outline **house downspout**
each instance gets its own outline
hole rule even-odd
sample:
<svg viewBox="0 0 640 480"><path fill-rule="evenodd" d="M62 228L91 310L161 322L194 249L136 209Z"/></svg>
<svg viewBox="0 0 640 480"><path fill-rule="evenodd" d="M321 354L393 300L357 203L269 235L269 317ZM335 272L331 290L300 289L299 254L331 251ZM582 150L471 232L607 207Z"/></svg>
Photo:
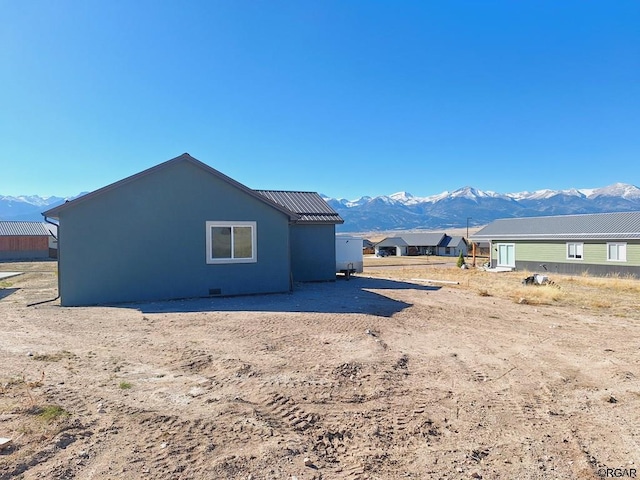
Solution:
<svg viewBox="0 0 640 480"><path fill-rule="evenodd" d="M28 307L42 304L52 302L60 298L60 253L59 242L58 245L57 264L58 290L58 294L55 298L48 300L27 304ZM57 227L58 231L58 237L59 235L59 231L60 225L55 223L50 220L44 215L44 222L48 223ZM49 233L57 240L59 239L51 232Z"/></svg>
<svg viewBox="0 0 640 480"><path fill-rule="evenodd" d="M289 221L288 224L289 225L287 238L288 244L287 250L289 259L288 258L289 268L289 293L292 293L294 290L294 284L293 267L292 263L291 244L291 239L292 231L291 226L296 224L295 222Z"/></svg>

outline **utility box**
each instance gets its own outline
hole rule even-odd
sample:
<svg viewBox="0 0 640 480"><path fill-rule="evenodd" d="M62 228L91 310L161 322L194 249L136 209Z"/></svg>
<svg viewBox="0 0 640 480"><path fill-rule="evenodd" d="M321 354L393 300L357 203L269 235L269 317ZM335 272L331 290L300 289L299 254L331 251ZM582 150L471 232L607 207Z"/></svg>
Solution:
<svg viewBox="0 0 640 480"><path fill-rule="evenodd" d="M340 235L335 238L336 248L336 272L345 274L347 278L354 273L363 273L363 240L361 237Z"/></svg>

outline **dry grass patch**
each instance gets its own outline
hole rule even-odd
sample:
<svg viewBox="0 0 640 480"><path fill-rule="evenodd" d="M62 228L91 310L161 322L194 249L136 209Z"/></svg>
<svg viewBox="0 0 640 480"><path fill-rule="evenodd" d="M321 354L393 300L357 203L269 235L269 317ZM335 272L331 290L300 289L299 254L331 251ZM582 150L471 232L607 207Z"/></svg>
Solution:
<svg viewBox="0 0 640 480"><path fill-rule="evenodd" d="M536 286L531 286L521 287L514 290L511 296L512 299L518 303L533 305L550 305L561 301L565 295L564 292L556 287L549 285L540 285Z"/></svg>
<svg viewBox="0 0 640 480"><path fill-rule="evenodd" d="M57 271L57 260L41 260L39 261L35 261L15 262L9 261L0 263L0 271L8 271L31 272L53 272Z"/></svg>
<svg viewBox="0 0 640 480"><path fill-rule="evenodd" d="M573 277L568 277L566 281L580 286L601 288L615 292L624 292L640 294L640 281L632 277L616 275L611 275L604 277L591 277L584 275L583 276Z"/></svg>
<svg viewBox="0 0 640 480"><path fill-rule="evenodd" d="M639 295L640 291L640 280L634 278L613 275L605 277L591 277L583 275L580 276L567 276L562 279L571 293L571 303L584 309L607 310L616 315L625 316L636 313L640 307Z"/></svg>
<svg viewBox="0 0 640 480"><path fill-rule="evenodd" d="M481 296L503 298L522 304L576 307L588 310L606 310L612 314L622 316L632 316L640 307L640 280L625 276L591 277L587 275L573 276L544 272L552 283L551 285L537 285L523 286L522 280L533 273L526 271L502 272L487 272L479 268L460 269L454 266L436 262L436 256L428 260L416 260L417 257L389 257L391 258L369 259L365 264L365 275L417 283L421 280L433 280L435 285L439 282L457 282L457 284L446 284L446 288L470 290ZM387 268L375 268L386 264Z"/></svg>
<svg viewBox="0 0 640 480"><path fill-rule="evenodd" d="M35 361L57 362L64 359L72 359L76 358L76 355L68 351L64 350L62 351L53 353L45 354L37 354L32 357Z"/></svg>

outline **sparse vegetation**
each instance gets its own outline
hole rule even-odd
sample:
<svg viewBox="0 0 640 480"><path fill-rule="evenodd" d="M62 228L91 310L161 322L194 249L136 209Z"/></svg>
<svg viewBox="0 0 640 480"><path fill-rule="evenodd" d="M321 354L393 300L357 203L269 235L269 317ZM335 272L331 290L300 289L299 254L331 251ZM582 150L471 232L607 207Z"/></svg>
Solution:
<svg viewBox="0 0 640 480"><path fill-rule="evenodd" d="M620 316L627 316L637 309L640 290L640 280L627 276L594 277L583 274L576 276L553 274L549 275L552 284L522 287L522 279L533 274L527 271L519 271L495 273L472 267L462 273L451 257L431 257L428 262L425 257L395 257L390 261L386 259L369 259L365 257L365 268L367 275L411 281L416 278L427 278L439 280L460 282L456 285L447 285L447 288L465 289L476 291L480 297L493 297L510 299L516 303L532 305L553 305L580 308L590 310L601 310L606 309L609 313ZM477 259L476 265L482 265L483 259ZM389 267L378 269L374 267Z"/></svg>
<svg viewBox="0 0 640 480"><path fill-rule="evenodd" d="M119 388L125 390L131 389L132 388L132 384L129 382L125 381L121 381L119 385Z"/></svg>
<svg viewBox="0 0 640 480"><path fill-rule="evenodd" d="M48 405L43 407L35 409L39 418L47 423L51 423L55 421L69 417L71 414L62 407L58 405Z"/></svg>
<svg viewBox="0 0 640 480"><path fill-rule="evenodd" d="M542 286L526 287L522 287L514 290L511 296L517 303L520 303L532 305L549 305L557 302L563 298L563 291L551 285L540 285Z"/></svg>
<svg viewBox="0 0 640 480"><path fill-rule="evenodd" d="M33 356L32 359L37 361L56 362L65 359L72 359L76 357L75 354L65 350L53 353L45 354L38 354Z"/></svg>

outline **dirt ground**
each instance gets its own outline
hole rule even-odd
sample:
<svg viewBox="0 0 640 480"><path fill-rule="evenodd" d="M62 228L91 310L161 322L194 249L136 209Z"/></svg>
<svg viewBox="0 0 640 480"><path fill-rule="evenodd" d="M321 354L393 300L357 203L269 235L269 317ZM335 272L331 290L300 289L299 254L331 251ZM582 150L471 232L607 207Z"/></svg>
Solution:
<svg viewBox="0 0 640 480"><path fill-rule="evenodd" d="M640 467L640 314L637 309L591 308L560 304L536 305L479 292L467 285L414 281L398 277L398 270L372 267L348 281L298 285L292 294L131 304L113 307L62 308L57 301L30 305L56 296L55 262L0 264L0 271L26 272L0 282L0 436L13 440L0 451L0 478L49 479L590 479L619 476L635 478ZM439 270L426 266L420 277L434 279Z"/></svg>

